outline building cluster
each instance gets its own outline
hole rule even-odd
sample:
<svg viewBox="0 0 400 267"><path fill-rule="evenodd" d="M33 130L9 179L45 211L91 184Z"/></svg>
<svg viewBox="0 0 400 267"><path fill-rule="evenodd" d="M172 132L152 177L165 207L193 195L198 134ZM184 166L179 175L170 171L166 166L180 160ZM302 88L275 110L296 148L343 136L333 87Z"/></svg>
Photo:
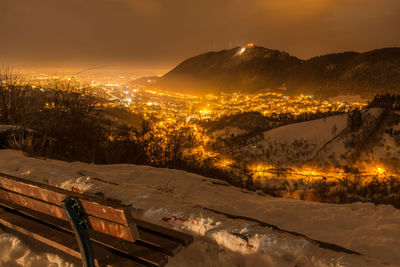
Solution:
<svg viewBox="0 0 400 267"><path fill-rule="evenodd" d="M169 92L155 89L149 89L143 86L130 84L137 77L118 75L97 75L90 72L71 75L70 72L53 74L49 74L38 72L31 72L24 76L30 84L38 88L53 88L58 85L60 89L66 86L84 88L90 93L107 99L111 105L124 105L134 112L141 112L145 117L170 122L181 121L214 120L224 116L253 111L259 112L265 116L272 116L285 113L296 116L307 113L348 111L352 109L365 107L366 103L332 101L316 98L310 95L289 96L282 93L269 92L267 91L253 94L239 93L224 93L208 95L202 97Z"/></svg>
<svg viewBox="0 0 400 267"><path fill-rule="evenodd" d="M325 99L319 99L312 96L299 95L297 96L287 96L281 93L267 92L261 92L256 94L234 93L233 94L221 93L217 95L196 96L167 92L153 89L151 90L141 86L116 87L104 86L102 90L105 90L109 100L115 103L123 104L131 110L159 120L172 121L180 121L215 120L223 116L227 116L247 112L254 111L259 112L265 116L273 116L277 114L287 113L296 116L306 113L345 112L357 108L359 109L367 105L365 103L360 103L338 102L340 101L331 102Z"/></svg>

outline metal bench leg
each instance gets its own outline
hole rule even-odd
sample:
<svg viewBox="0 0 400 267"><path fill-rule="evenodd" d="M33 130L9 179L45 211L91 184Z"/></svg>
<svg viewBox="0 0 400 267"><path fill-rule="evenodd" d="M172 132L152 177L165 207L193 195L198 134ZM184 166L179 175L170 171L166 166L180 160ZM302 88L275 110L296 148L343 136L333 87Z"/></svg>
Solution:
<svg viewBox="0 0 400 267"><path fill-rule="evenodd" d="M76 237L80 250L82 258L82 267L94 267L95 265L94 260L94 256L92 247L88 232L88 223L86 219L82 208L78 200L72 197L68 197L62 201L63 206Z"/></svg>

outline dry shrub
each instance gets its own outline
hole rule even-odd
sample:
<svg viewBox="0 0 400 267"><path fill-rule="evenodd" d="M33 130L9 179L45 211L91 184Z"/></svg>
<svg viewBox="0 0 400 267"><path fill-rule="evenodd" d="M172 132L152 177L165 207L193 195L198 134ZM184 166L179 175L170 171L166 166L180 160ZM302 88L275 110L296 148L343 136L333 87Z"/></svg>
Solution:
<svg viewBox="0 0 400 267"><path fill-rule="evenodd" d="M19 131L12 132L9 136L8 143L9 147L13 149L18 150L25 152L28 156L41 156L45 157L52 154L53 143L51 139L44 136L36 136L33 131L25 130L17 130Z"/></svg>

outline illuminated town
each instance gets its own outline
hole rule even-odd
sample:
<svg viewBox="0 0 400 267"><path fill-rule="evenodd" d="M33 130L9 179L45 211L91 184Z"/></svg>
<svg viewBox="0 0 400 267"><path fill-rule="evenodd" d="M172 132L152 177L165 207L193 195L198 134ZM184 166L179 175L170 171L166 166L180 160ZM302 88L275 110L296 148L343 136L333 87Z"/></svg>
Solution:
<svg viewBox="0 0 400 267"><path fill-rule="evenodd" d="M151 117L166 122L186 121L197 120L214 120L224 116L254 111L259 112L265 116L273 116L273 114L289 113L296 116L304 113L331 112L346 112L356 109L361 109L367 105L367 101L357 102L347 102L337 101L333 102L325 99L316 99L311 95L288 96L280 92L267 91L256 94L234 93L233 94L223 93L216 95L210 94L202 97L175 93L156 89L149 89L145 86L131 85L132 78L123 76L116 78L106 77L96 81L90 78L84 77L75 77L67 74L63 75L52 75L40 74L36 76L29 76L28 82L36 87L50 87L57 83L68 84L72 87L77 86L81 88L89 88L91 94L102 96L112 103L126 106L133 112L141 112L147 118Z"/></svg>
<svg viewBox="0 0 400 267"><path fill-rule="evenodd" d="M185 158L196 162L200 165L209 164L224 171L229 171L239 176L250 175L253 181L261 185L271 182L296 181L314 181L321 180L336 181L353 174L350 174L341 168L313 166L304 161L304 166L290 166L280 167L267 162L247 160L245 173L243 173L243 162L232 155L223 151L212 149L217 137L204 127L204 122L212 122L224 117L247 112L257 112L269 118L278 118L280 114L290 114L295 117L304 114L326 113L339 114L344 114L356 109L364 109L369 101L365 99L357 102L342 101L317 98L311 95L285 95L284 91L278 92L265 91L255 94L235 93L231 94L223 93L216 95L197 96L175 93L133 84L134 77L124 76L99 78L98 76L83 75L74 77L67 74L63 75L49 75L38 74L29 76L28 82L35 87L46 88L50 87L56 83L68 84L72 87L79 87L87 93L107 99L106 105L123 107L135 114L140 114L144 119L151 120L159 138L158 146L165 146L169 135L172 131L187 130L195 139L195 146L189 147L184 151ZM386 170L383 165L378 163L372 166L368 164L357 165L357 175L365 181L375 177L383 178L398 176ZM278 123L273 127L277 127L282 124Z"/></svg>

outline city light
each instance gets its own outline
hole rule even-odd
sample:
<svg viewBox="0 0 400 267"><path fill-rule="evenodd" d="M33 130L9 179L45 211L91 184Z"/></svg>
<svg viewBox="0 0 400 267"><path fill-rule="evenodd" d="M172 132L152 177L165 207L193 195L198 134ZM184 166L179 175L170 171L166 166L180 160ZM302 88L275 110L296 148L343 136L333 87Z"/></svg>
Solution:
<svg viewBox="0 0 400 267"><path fill-rule="evenodd" d="M246 48L245 47L240 49L238 54L241 55L245 52Z"/></svg>
<svg viewBox="0 0 400 267"><path fill-rule="evenodd" d="M127 77L120 77L113 79L96 80L92 77L88 77L87 85L97 84L95 88L91 86L91 94L97 95L111 101L100 105L105 106L114 106L123 105L127 107L130 112L142 114L144 118L154 120L155 134L165 141L170 130L186 129L194 138L196 146L184 151L184 157L194 159L199 163L211 160L209 164L224 170L242 171L241 162L237 162L235 158L213 149L211 145L215 142L215 138L201 126L203 121L216 121L222 117L249 112L257 112L269 118L275 118L279 127L279 115L284 114L291 114L291 116L329 112L348 112L354 109L362 109L367 103L354 102L330 101L326 99L321 99L308 95L286 95L282 93L267 91L252 94L238 93L229 94L225 93L196 96L140 86L130 86L127 82L131 79ZM253 179L263 182L280 177L289 180L297 180L306 179L312 181L323 179L334 180L345 175L345 171L336 169L324 170L313 167L299 167L287 169L274 166L264 162L247 162L248 173ZM359 177L386 177L390 173L381 165L365 164L359 166ZM47 75L40 75L29 82L35 87L47 88L53 83L55 76ZM78 77L70 83L82 84L86 82L84 78ZM255 45L249 44L238 52L242 52ZM55 78L62 80L65 76L59 75ZM52 103L48 103L47 108L52 108Z"/></svg>

